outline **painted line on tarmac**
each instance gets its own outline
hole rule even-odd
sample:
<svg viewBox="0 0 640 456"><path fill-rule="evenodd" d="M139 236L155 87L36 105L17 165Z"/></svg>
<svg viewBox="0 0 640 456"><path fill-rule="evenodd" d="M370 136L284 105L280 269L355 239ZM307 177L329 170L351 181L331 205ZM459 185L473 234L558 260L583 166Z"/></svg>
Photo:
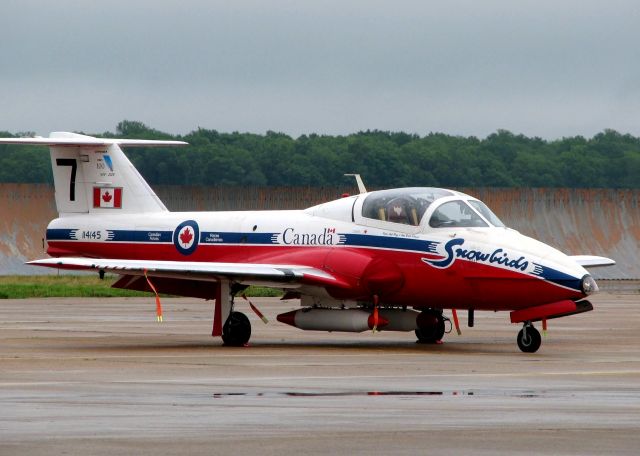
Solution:
<svg viewBox="0 0 640 456"><path fill-rule="evenodd" d="M548 376L572 376L577 375L581 376L614 375L640 375L640 370L620 370L616 371L589 371L571 372L567 371L561 372L515 373L477 373L469 374L465 373L455 374L414 374L398 376L399 375L364 375L318 376L288 376L266 377L215 377L214 380L233 381L277 380L337 380L360 379L390 379L433 378L474 378L478 377L487 378L529 378L537 376L541 377ZM161 384L165 382L170 383L181 382L173 380L153 380L148 383L156 383ZM128 381L116 381L113 383L137 383Z"/></svg>
<svg viewBox="0 0 640 456"><path fill-rule="evenodd" d="M229 382L256 381L306 380L338 380L361 379L399 379L398 375L344 375L342 376L309 376L247 377L225 377L205 378L195 381L187 379L143 380L139 381L133 380L120 380L93 382L87 381L50 381L4 382L0 382L0 387L17 386L34 386L41 385L45 386L90 384L88 385L106 384L183 384L211 386L212 382L219 381ZM423 374L403 375L400 379L425 378L525 378L553 376L599 376L622 375L640 375L640 370L612 370L610 371L589 371L571 372L567 371L557 372L519 373L437 374Z"/></svg>

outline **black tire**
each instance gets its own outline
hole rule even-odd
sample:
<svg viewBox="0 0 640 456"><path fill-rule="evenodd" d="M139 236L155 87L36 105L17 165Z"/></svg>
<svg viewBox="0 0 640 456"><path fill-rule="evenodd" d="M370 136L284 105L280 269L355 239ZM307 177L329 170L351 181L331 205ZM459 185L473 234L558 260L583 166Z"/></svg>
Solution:
<svg viewBox="0 0 640 456"><path fill-rule="evenodd" d="M520 330L517 337L517 342L518 346L522 352L529 353L535 353L540 347L542 342L540 333L536 328L532 326L528 326L526 329L526 339L524 329Z"/></svg>
<svg viewBox="0 0 640 456"><path fill-rule="evenodd" d="M418 340L418 343L428 344L432 344L442 340L445 333L445 323L443 315L439 312L429 311L423 311L423 314L430 316L436 317L436 323L434 327L419 328L415 330L415 334Z"/></svg>
<svg viewBox="0 0 640 456"><path fill-rule="evenodd" d="M223 327L222 338L224 345L229 346L244 346L249 341L251 334L251 325L247 316L240 312L231 312Z"/></svg>

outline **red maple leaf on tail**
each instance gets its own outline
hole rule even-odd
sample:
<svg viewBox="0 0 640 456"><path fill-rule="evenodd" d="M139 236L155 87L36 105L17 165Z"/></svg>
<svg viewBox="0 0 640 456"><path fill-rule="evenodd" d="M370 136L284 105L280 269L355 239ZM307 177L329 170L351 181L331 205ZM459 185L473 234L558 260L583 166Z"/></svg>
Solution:
<svg viewBox="0 0 640 456"><path fill-rule="evenodd" d="M188 245L192 239L193 235L190 231L188 227L186 230L182 232L179 236L180 240L184 245Z"/></svg>
<svg viewBox="0 0 640 456"><path fill-rule="evenodd" d="M102 197L103 201L107 203L111 201L112 197L112 195L108 192L110 191L106 191L103 195Z"/></svg>

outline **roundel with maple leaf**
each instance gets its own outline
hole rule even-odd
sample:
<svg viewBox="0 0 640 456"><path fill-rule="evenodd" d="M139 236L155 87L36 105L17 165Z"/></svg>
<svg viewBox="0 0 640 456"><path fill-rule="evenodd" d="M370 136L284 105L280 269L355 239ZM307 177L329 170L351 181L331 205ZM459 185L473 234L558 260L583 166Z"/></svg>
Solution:
<svg viewBox="0 0 640 456"><path fill-rule="evenodd" d="M187 220L178 225L173 234L173 242L178 252L184 255L190 255L195 251L198 245L200 234L197 222L193 220Z"/></svg>

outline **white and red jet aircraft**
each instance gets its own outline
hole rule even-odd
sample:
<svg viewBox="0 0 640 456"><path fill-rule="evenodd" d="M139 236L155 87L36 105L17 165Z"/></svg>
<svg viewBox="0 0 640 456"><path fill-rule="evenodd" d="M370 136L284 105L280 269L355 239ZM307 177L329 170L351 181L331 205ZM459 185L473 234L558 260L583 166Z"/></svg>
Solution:
<svg viewBox="0 0 640 456"><path fill-rule="evenodd" d="M471 327L475 310L510 311L511 322L524 324L516 340L523 352L535 352L541 344L540 334L531 323L593 310L586 297L597 290L597 285L584 267L614 264L610 259L592 256L570 256L506 227L483 202L460 192L436 188L405 188L362 193L301 210L216 212L169 212L121 150L124 146L160 146L186 144L181 142L97 138L71 133L52 133L49 138L1 138L0 143L50 145L58 217L49 224L46 234L49 258L29 262L34 265L70 269L107 271L121 275L114 287L209 299L215 299L213 333L229 345L247 344L252 330L247 316L233 309L233 296L251 284L283 289L289 297L300 297L302 309L278 315L278 320L302 329L361 332L367 330L414 331L419 341L433 343L442 339L447 319L442 309L452 309L457 324L455 309L467 309Z"/></svg>

